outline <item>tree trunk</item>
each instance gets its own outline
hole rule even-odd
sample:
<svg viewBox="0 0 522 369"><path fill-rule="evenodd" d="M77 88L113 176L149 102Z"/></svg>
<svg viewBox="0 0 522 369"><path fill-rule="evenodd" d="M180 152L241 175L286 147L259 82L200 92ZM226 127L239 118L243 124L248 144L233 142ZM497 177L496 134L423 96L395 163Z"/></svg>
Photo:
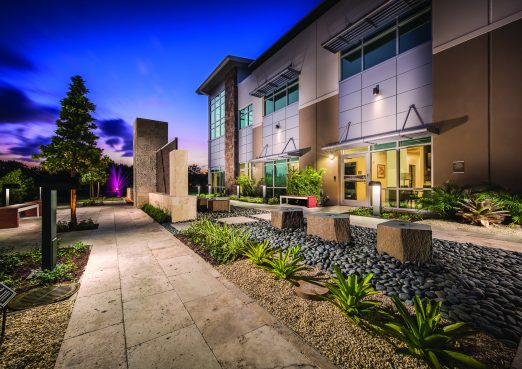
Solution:
<svg viewBox="0 0 522 369"><path fill-rule="evenodd" d="M71 189L70 192L70 197L71 217L71 223L74 227L77 223L76 206L76 189Z"/></svg>

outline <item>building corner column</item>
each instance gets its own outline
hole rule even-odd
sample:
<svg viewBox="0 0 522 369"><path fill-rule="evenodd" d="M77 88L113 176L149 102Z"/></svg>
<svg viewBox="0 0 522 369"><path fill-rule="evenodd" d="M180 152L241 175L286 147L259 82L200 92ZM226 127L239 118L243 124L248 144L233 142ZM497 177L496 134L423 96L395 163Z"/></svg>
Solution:
<svg viewBox="0 0 522 369"><path fill-rule="evenodd" d="M233 67L225 76L225 169L225 188L228 193L234 193L235 184L239 166L238 161L238 132L237 123L238 107L237 72L237 68Z"/></svg>

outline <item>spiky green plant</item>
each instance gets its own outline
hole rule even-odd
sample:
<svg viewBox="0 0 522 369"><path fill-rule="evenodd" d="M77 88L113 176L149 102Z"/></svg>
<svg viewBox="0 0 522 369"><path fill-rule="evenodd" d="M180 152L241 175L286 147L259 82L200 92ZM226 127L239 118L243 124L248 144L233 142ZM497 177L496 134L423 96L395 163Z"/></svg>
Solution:
<svg viewBox="0 0 522 369"><path fill-rule="evenodd" d="M247 245L245 249L244 254L251 262L257 265L262 265L266 264L269 260L271 255L274 253L274 249L270 246L268 241L266 240L261 243L251 243Z"/></svg>
<svg viewBox="0 0 522 369"><path fill-rule="evenodd" d="M375 308L378 303L377 301L368 299L368 297L380 293L373 288L369 282L373 276L371 272L360 281L357 275L353 274L345 278L338 266L334 266L335 277L331 277L331 282L325 284L330 293L323 298L329 301L341 310L345 314L347 318L359 325L361 317L375 311Z"/></svg>
<svg viewBox="0 0 522 369"><path fill-rule="evenodd" d="M444 218L455 218L455 212L459 207L459 202L463 201L469 195L469 191L465 190L455 183L451 181L448 181L439 187L435 187L430 191L425 191L424 195L419 200L422 208L438 215Z"/></svg>
<svg viewBox="0 0 522 369"><path fill-rule="evenodd" d="M300 250L300 246L296 246L289 248L284 254L280 249L276 257L267 260L264 268L273 273L276 279L283 279L288 280L292 278L298 271L304 269L305 267L302 263L302 258L298 256Z"/></svg>
<svg viewBox="0 0 522 369"><path fill-rule="evenodd" d="M474 368L487 368L484 364L470 356L459 351L455 346L456 341L475 333L461 321L444 327L440 326L441 316L440 308L443 302L439 301L434 304L427 298L422 302L419 296L414 296L415 317L411 316L403 302L397 297L393 295L392 300L396 307L399 315L395 317L394 321L381 324L383 330L405 343L407 347L395 349L399 353L414 356L423 360L432 368L437 369L455 368L456 364Z"/></svg>
<svg viewBox="0 0 522 369"><path fill-rule="evenodd" d="M503 222L508 212L503 210L500 203L489 200L491 199L482 200L476 198L466 199L458 203L463 208L457 212L457 215L473 224L481 225L487 227L491 224L498 224Z"/></svg>

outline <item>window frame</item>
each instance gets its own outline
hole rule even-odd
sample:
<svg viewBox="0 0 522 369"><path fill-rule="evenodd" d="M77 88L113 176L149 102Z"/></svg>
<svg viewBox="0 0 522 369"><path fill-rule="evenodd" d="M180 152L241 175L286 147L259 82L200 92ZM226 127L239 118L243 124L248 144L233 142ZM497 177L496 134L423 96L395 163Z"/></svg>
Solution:
<svg viewBox="0 0 522 369"><path fill-rule="evenodd" d="M209 131L210 141L222 137L225 133L225 91L224 89L218 93L210 98L209 108L210 114Z"/></svg>
<svg viewBox="0 0 522 369"><path fill-rule="evenodd" d="M246 128L253 125L253 104L250 104L239 110L238 130L239 129L241 129ZM242 125L242 121L243 117L246 117L246 122L244 126Z"/></svg>
<svg viewBox="0 0 522 369"><path fill-rule="evenodd" d="M299 83L298 79L293 79L284 86L263 97L263 117L267 116L273 113L299 101ZM275 96L280 94L284 94L284 105L277 109L275 105ZM295 101L289 102L289 90L294 88L297 87L297 89L291 92L297 92L297 97ZM267 113L266 104L267 101L271 101L272 107L271 111Z"/></svg>

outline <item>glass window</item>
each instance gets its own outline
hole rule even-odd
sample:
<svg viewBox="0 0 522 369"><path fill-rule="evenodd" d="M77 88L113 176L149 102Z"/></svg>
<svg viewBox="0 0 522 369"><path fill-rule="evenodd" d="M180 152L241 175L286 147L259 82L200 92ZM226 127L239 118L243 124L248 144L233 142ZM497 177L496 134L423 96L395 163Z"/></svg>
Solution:
<svg viewBox="0 0 522 369"><path fill-rule="evenodd" d="M252 120L252 103L245 108L240 110L240 122L239 127L240 129L252 125L253 121Z"/></svg>
<svg viewBox="0 0 522 369"><path fill-rule="evenodd" d="M372 39L364 44L364 68L366 69L376 65L396 55L396 39L395 28L383 34L376 37L377 38Z"/></svg>
<svg viewBox="0 0 522 369"><path fill-rule="evenodd" d="M273 97L268 97L270 98L265 98L264 103L264 115L268 115L272 113L273 113L274 109Z"/></svg>
<svg viewBox="0 0 522 369"><path fill-rule="evenodd" d="M287 98L286 95L286 91L282 91L274 96L274 111L276 111L285 107Z"/></svg>
<svg viewBox="0 0 522 369"><path fill-rule="evenodd" d="M224 116L225 92L223 91L211 98L210 105L210 138L213 139L220 137L224 134L225 130L225 118Z"/></svg>
<svg viewBox="0 0 522 369"><path fill-rule="evenodd" d="M360 47L355 50L350 52L341 58L341 79L343 80L349 77L361 72L362 68L361 57L362 51Z"/></svg>
<svg viewBox="0 0 522 369"><path fill-rule="evenodd" d="M285 160L278 160L280 161L276 161L275 168L275 180L274 187L286 187L287 181L287 161Z"/></svg>
<svg viewBox="0 0 522 369"><path fill-rule="evenodd" d="M297 84L290 86L288 89L288 105L298 101L299 97L299 86Z"/></svg>
<svg viewBox="0 0 522 369"><path fill-rule="evenodd" d="M399 25L399 52L403 52L428 41L431 40L431 13L427 11L417 16L409 19Z"/></svg>
<svg viewBox="0 0 522 369"><path fill-rule="evenodd" d="M399 185L402 188L409 188L413 189L426 188L431 188L431 148L430 144L425 146L414 146L400 149L400 162Z"/></svg>

